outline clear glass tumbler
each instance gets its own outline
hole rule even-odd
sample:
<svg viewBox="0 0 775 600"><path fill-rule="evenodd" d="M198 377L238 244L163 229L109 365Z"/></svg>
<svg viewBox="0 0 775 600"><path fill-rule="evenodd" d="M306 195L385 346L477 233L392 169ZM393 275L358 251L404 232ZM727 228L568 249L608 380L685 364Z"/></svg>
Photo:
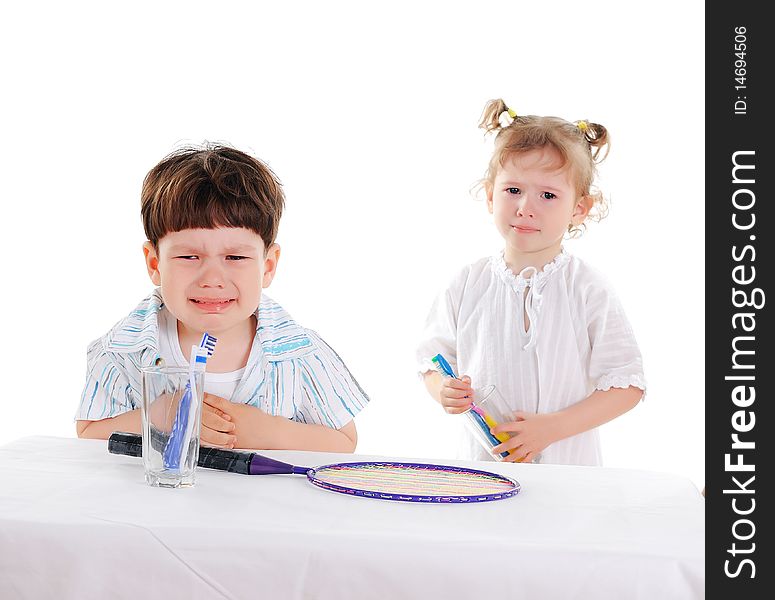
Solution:
<svg viewBox="0 0 775 600"><path fill-rule="evenodd" d="M491 451L494 447L510 438L509 434L501 433L494 435L489 431L500 423L514 420L513 413L500 393L494 385L488 385L481 388L475 389L472 405L468 410L463 413L466 417L466 426L472 434L492 457L499 461L508 456L507 452L498 454Z"/></svg>
<svg viewBox="0 0 775 600"><path fill-rule="evenodd" d="M191 389L191 375L188 368L155 366L142 369L142 403L141 407L143 448L142 453L146 481L150 486L167 487L188 487L194 485L199 449L202 406L204 394L204 371L193 371L194 394Z"/></svg>

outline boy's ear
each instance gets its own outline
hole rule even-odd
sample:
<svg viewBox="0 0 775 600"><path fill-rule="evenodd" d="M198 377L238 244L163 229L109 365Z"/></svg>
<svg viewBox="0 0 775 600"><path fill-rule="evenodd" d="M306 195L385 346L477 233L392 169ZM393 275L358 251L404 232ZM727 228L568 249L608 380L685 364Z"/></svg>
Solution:
<svg viewBox="0 0 775 600"><path fill-rule="evenodd" d="M262 282L262 288L269 287L275 275L281 252L280 246L274 242L265 252L264 265L264 272Z"/></svg>
<svg viewBox="0 0 775 600"><path fill-rule="evenodd" d="M159 261L158 255L153 245L150 241L146 241L143 245L143 251L149 276L155 286L161 286L161 277L158 269Z"/></svg>
<svg viewBox="0 0 775 600"><path fill-rule="evenodd" d="M592 197L588 196L582 196L576 203L572 216L572 223L574 226L579 225L586 219L593 205L594 201Z"/></svg>

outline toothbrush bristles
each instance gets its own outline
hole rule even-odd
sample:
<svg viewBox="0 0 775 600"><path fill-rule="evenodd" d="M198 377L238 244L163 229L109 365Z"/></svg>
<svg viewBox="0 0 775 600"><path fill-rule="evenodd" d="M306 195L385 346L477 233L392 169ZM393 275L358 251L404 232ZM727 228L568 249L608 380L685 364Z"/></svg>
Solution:
<svg viewBox="0 0 775 600"><path fill-rule="evenodd" d="M217 338L205 332L200 343L200 347L206 349L209 357L213 354Z"/></svg>

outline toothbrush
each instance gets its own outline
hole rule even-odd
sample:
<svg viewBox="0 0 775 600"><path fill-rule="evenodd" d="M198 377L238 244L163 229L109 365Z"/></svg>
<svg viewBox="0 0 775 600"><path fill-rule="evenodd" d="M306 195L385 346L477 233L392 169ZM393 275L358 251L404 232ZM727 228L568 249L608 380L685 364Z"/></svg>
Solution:
<svg viewBox="0 0 775 600"><path fill-rule="evenodd" d="M181 456L188 449L193 431L195 418L196 404L198 397L195 380L195 373L206 369L207 358L213 354L217 339L205 332L198 346L192 345L189 366L189 380L186 384L186 388L178 406L174 423L163 454L163 463L165 468L174 469L179 469Z"/></svg>
<svg viewBox="0 0 775 600"><path fill-rule="evenodd" d="M490 415L474 404L472 404L472 410L478 414L485 422L489 429L495 428L498 424ZM499 433L494 435L500 442L504 442L511 438L507 433Z"/></svg>
<svg viewBox="0 0 775 600"><path fill-rule="evenodd" d="M485 436L492 445L496 446L500 444L501 440L491 433L491 427L497 425L497 423L489 417L483 417L481 409L472 404L472 409L470 413ZM508 452L502 452L500 455L504 457L508 455ZM487 418L493 424L493 425L488 424Z"/></svg>
<svg viewBox="0 0 775 600"><path fill-rule="evenodd" d="M506 434L502 433L497 435L493 435L490 430L499 424L488 415L479 407L472 403L471 408L471 415L490 443L495 446L511 438ZM452 368L442 354L438 354L431 359L434 366L439 373L445 377L457 378ZM509 454L505 452L500 455L504 457Z"/></svg>
<svg viewBox="0 0 775 600"><path fill-rule="evenodd" d="M457 378L452 368L446 360L441 354L438 354L432 358L432 362L437 371L441 373L441 375L446 377Z"/></svg>

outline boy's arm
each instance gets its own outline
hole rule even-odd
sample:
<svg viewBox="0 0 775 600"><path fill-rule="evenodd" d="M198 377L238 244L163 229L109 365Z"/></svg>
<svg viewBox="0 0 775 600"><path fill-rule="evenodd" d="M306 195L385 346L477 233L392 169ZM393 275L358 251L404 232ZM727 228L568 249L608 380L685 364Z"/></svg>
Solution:
<svg viewBox="0 0 775 600"><path fill-rule="evenodd" d="M87 373L80 404L76 416L76 433L79 438L106 439L115 431L121 431L140 434L141 430L141 420L140 411L131 400L131 394L126 372L127 363L122 356L109 353L105 348L105 338L100 338L89 344L87 351ZM113 414L113 417L99 418L107 414Z"/></svg>
<svg viewBox="0 0 775 600"><path fill-rule="evenodd" d="M92 421L88 420L76 420L76 431L79 438L96 439L107 439L113 432L118 431L141 434L141 420L140 409L136 409L120 414L115 417Z"/></svg>
<svg viewBox="0 0 775 600"><path fill-rule="evenodd" d="M509 461L522 460L531 461L543 450L552 443L597 427L623 414L633 408L640 401L644 390L633 386L626 388L612 388L606 391L597 390L586 398L562 410L551 413L541 413L515 412L515 421L499 424L492 432L497 433L510 433L511 439L494 448L493 452L504 452L514 450L505 460Z"/></svg>
<svg viewBox="0 0 775 600"><path fill-rule="evenodd" d="M354 421L350 421L340 429L335 429L322 425L300 423L281 416L268 415L259 409L249 405L233 403L220 397L208 395L205 400L207 404L229 416L236 429L231 433L236 435L237 439L234 446L238 448L259 449L287 449L349 453L354 451L357 443L357 433Z"/></svg>
<svg viewBox="0 0 775 600"><path fill-rule="evenodd" d="M142 425L141 409L135 409L110 418L92 421L86 420L76 420L76 430L79 438L96 439L108 439L113 432L118 431L140 434ZM201 443L209 446L234 448L235 439L233 432L234 426L222 412L206 404L203 406L201 428ZM162 413L169 413L168 408L163 408ZM206 394L205 399L217 397Z"/></svg>
<svg viewBox="0 0 775 600"><path fill-rule="evenodd" d="M300 423L284 417L261 414L272 420L271 426L261 431L247 430L248 441L254 435L255 442L246 447L272 449L289 449L349 453L354 452L357 444L357 433L355 424L353 419L340 429L335 429L322 425ZM263 412L258 409L251 407L246 407L256 411ZM238 434L237 439L239 444L242 437ZM255 443L263 443L256 447Z"/></svg>

